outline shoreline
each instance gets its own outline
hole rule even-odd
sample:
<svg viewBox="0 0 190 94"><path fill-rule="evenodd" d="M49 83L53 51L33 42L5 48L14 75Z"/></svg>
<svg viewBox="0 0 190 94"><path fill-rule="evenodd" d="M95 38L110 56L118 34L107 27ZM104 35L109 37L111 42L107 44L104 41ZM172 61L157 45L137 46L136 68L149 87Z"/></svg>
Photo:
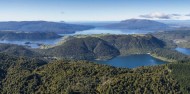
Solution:
<svg viewBox="0 0 190 94"><path fill-rule="evenodd" d="M155 58L163 61L167 63L178 62L176 60L168 59L164 57L159 56L155 54L148 54L151 56Z"/></svg>

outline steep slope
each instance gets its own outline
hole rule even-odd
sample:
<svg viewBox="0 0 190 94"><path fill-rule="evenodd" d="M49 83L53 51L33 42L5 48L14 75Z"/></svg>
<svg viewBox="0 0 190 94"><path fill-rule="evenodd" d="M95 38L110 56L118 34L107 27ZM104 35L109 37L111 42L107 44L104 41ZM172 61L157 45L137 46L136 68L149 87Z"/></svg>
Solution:
<svg viewBox="0 0 190 94"><path fill-rule="evenodd" d="M164 30L169 28L169 26L163 23L151 20L141 19L128 19L130 20L126 20L122 21L119 23L112 24L105 26L106 28L117 29L133 29L137 30L135 29L144 30Z"/></svg>
<svg viewBox="0 0 190 94"><path fill-rule="evenodd" d="M63 44L59 46L54 47L49 49L46 49L40 52L43 52L45 54L49 54L50 56L52 55L58 57L68 58L73 59L83 59L87 60L98 59L109 59L118 55L119 55L119 51L115 48L109 44L105 41L101 39L93 37L88 37L84 38L75 38L67 41Z"/></svg>
<svg viewBox="0 0 190 94"><path fill-rule="evenodd" d="M162 32L153 33L154 36L160 39L165 41L169 44L173 44L172 43L178 46L186 48L190 48L190 30L174 30L170 31L166 31Z"/></svg>
<svg viewBox="0 0 190 94"><path fill-rule="evenodd" d="M58 46L56 46L52 48L39 50L39 52L41 52L43 54L49 55L53 57L75 59L91 60L98 59L110 59L116 56L121 55L136 54L143 53L148 53L154 49L157 48L164 48L165 45L164 42L156 38L151 35L103 35L105 36L95 37L90 37L76 38L72 38L66 41L62 44Z"/></svg>
<svg viewBox="0 0 190 94"><path fill-rule="evenodd" d="M152 50L156 48L164 48L165 44L164 42L158 39L151 35L107 35L100 37L100 38L106 41L110 44L117 48L120 51L121 55L133 54L142 53L147 53Z"/></svg>
<svg viewBox="0 0 190 94"><path fill-rule="evenodd" d="M63 23L55 22L39 21L23 21L19 22L13 21L9 21L11 22L0 22L0 30L8 30L19 31L34 32L52 32L64 34L75 33L76 31L80 31L88 29L95 28L91 26L78 25L72 24Z"/></svg>
<svg viewBox="0 0 190 94"><path fill-rule="evenodd" d="M11 55L18 56L33 57L38 57L42 56L42 55L38 53L33 51L30 49L26 48L23 46L16 45L12 44L4 44L0 43L0 53L5 53Z"/></svg>

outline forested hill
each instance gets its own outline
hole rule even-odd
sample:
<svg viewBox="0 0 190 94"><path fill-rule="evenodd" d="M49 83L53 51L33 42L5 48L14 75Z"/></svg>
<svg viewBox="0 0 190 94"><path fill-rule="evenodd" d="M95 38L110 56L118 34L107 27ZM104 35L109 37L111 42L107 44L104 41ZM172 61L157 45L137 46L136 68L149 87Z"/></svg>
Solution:
<svg viewBox="0 0 190 94"><path fill-rule="evenodd" d="M13 56L17 56L32 57L42 57L42 55L37 52L35 52L31 49L27 48L26 47L13 44L4 44L0 43L0 53L5 53Z"/></svg>
<svg viewBox="0 0 190 94"><path fill-rule="evenodd" d="M152 50L156 48L163 48L165 45L166 44L162 41L150 35L104 35L106 36L96 37L91 37L77 38L73 38L67 41L60 45L56 46L52 48L46 49L40 51L42 54L51 55L61 58L80 59L90 60L97 59L109 59L119 55L137 54L142 53L147 53Z"/></svg>
<svg viewBox="0 0 190 94"><path fill-rule="evenodd" d="M119 55L119 51L113 46L107 42L99 38L91 37L88 37L84 38L75 38L67 41L63 44L58 46L56 46L52 48L41 50L42 54L51 55L49 56L54 56L62 58L73 59L94 60L92 59L109 59L118 55Z"/></svg>
<svg viewBox="0 0 190 94"><path fill-rule="evenodd" d="M0 66L1 64L0 71L1 75L0 76L0 92L4 94L28 94L32 93L37 94L35 93L42 94L51 94L53 93L58 94L62 93L67 94L110 94L116 94L135 93L156 94L169 93L173 94L177 93L181 94L182 93L189 93L189 79L188 81L190 71L189 69L190 63L175 64L171 64L151 67L142 67L134 69L128 69L116 68L104 65L95 64L91 62L83 61L75 61L65 60L49 62L49 63L42 60L38 59L15 57L3 54L0 54Z"/></svg>
<svg viewBox="0 0 190 94"><path fill-rule="evenodd" d="M53 94L94 94L118 94L135 93L139 94L143 93L148 94L165 94L163 93L172 94L189 94L190 82L189 77L190 79L190 64L189 59L185 55L176 53L171 50L162 50L165 46L164 42L156 38L151 35L104 35L106 36L91 37L73 38L69 39L62 44L61 45L39 51L41 54L37 53L38 51L34 51L31 49L26 48L22 46L7 44L0 44L0 93L5 94ZM118 68L106 65L96 64L92 62L73 59L107 59L119 55L141 53L149 52L151 50L155 51L152 53L164 57L168 57L177 61L170 63L156 66L142 67L132 69L124 68ZM44 59L42 53L45 52L44 55L54 56L67 58L68 59L54 60L48 60ZM176 55L179 58L175 58Z"/></svg>
<svg viewBox="0 0 190 94"><path fill-rule="evenodd" d="M101 36L100 38L106 41L110 44L117 48L120 52L121 55L135 54L138 53L147 53L147 52L155 49L156 48L164 48L166 46L164 42L161 40L160 40L153 36L148 34L144 35L109 35Z"/></svg>
<svg viewBox="0 0 190 94"><path fill-rule="evenodd" d="M56 22L38 21L23 21L19 22L13 21L9 21L11 22L0 22L0 30L15 31L33 32L53 32L57 33L66 34L75 33L76 31L80 31L89 29L94 28L93 26L81 25L70 24L66 23Z"/></svg>
<svg viewBox="0 0 190 94"><path fill-rule="evenodd" d="M167 31L161 32L153 33L154 36L158 38L167 42L173 43L177 45L178 46L186 48L190 48L190 30L170 30L172 31Z"/></svg>

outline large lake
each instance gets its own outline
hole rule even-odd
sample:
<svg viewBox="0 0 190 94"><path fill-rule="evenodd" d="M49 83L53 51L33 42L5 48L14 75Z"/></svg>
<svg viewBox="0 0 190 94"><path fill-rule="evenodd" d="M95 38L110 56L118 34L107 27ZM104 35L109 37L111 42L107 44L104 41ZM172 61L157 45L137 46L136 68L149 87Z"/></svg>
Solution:
<svg viewBox="0 0 190 94"><path fill-rule="evenodd" d="M190 49L186 48L181 48L179 47L174 50L177 50L179 52L184 53L182 54L190 55Z"/></svg>
<svg viewBox="0 0 190 94"><path fill-rule="evenodd" d="M151 32L155 32L155 31L139 30L124 30L110 29L106 29L101 27L104 26L108 24L119 23L119 21L107 21L103 22L105 21L96 22L92 21L94 22L69 22L72 24L90 25L91 25L99 28L90 29L90 30L79 31L73 34L59 34L62 35L69 35L86 34L146 34ZM39 47L38 43L39 44L54 45L60 41L61 39L60 37L59 39L47 40L34 41L24 40L10 41L4 40L0 40L0 43L7 43L14 44L23 45L30 46L32 48L37 48ZM165 21L161 20L159 21L162 22L173 26L173 25L177 26L183 24L182 26L189 26L189 21L167 21L169 20ZM32 44L25 44L25 43L29 42Z"/></svg>
<svg viewBox="0 0 190 94"><path fill-rule="evenodd" d="M135 30L124 29L122 30L117 29L113 29L99 28L95 28L93 29L81 31L76 32L74 35L81 34L145 34L150 33L155 31L149 31L145 30L147 31L143 30L137 30L139 29Z"/></svg>
<svg viewBox="0 0 190 94"><path fill-rule="evenodd" d="M14 40L16 41L8 40L0 40L0 43L14 44L28 46L32 48L39 48L40 46L40 44L50 45L54 45L60 41L61 40L63 39L61 38L57 38L59 39L44 40L33 41L31 40ZM30 42L28 45L27 42Z"/></svg>
<svg viewBox="0 0 190 94"><path fill-rule="evenodd" d="M133 55L129 56L117 57L107 61L96 61L97 63L110 65L112 66L126 68L133 68L141 66L150 66L162 64L166 63L153 57L147 54L143 54L141 55ZM68 34L70 36L74 35L83 34L115 34L144 34L148 33L147 31L139 30L121 30L111 29L113 30L100 28L96 28L94 29L88 30L76 32L75 34ZM38 48L39 46L39 44L54 45L63 39L64 38L58 38L60 39L46 40L34 41L22 40L18 41L20 40L14 41L0 40L0 43L6 43L22 45L30 46L32 48ZM28 42L30 42L30 44L25 44ZM64 36L67 35L67 34L62 35Z"/></svg>
<svg viewBox="0 0 190 94"><path fill-rule="evenodd" d="M99 28L95 28L93 29L81 31L79 31L73 34L61 34L59 35L66 36L78 35L82 35L86 34L84 35L88 34L86 35L91 34L109 34L107 33L112 34L143 34L147 33L147 31L139 30L123 30L109 29ZM28 46L32 48L38 48L40 47L39 44L52 45L54 45L59 42L62 38L57 38L59 39L44 40L33 41L29 40L18 40L14 41L4 40L0 40L0 43L4 43L15 44ZM28 42L30 42L30 44L25 44Z"/></svg>
<svg viewBox="0 0 190 94"><path fill-rule="evenodd" d="M138 55L122 56L114 58L110 60L104 61L95 61L96 63L109 65L111 66L123 68L134 68L142 66L152 66L156 65L165 64L165 62L160 60L153 57L148 54L140 54Z"/></svg>

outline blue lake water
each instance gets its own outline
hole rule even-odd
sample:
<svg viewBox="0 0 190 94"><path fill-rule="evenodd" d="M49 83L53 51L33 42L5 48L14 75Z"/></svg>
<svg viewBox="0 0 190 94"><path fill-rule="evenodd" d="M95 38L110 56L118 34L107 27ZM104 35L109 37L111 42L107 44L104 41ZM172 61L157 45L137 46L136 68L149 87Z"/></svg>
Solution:
<svg viewBox="0 0 190 94"><path fill-rule="evenodd" d="M94 61L99 64L104 64L116 67L125 68L134 68L142 66L152 66L156 65L165 64L165 62L160 60L153 57L148 54L141 54L137 55L123 56L122 56L114 58L110 60L104 61Z"/></svg>
<svg viewBox="0 0 190 94"><path fill-rule="evenodd" d="M16 41L8 40L0 40L0 43L14 44L28 46L32 48L39 48L39 44L53 45L54 45L59 42L62 38L57 38L59 39L44 40L33 41L31 40L14 40ZM30 44L25 44L26 42L30 42Z"/></svg>
<svg viewBox="0 0 190 94"><path fill-rule="evenodd" d="M125 29L121 30L117 29L111 29L99 28L95 28L93 29L81 31L76 32L75 35L80 34L145 34L150 33L155 31L149 31L145 30L147 31L143 30L133 30Z"/></svg>
<svg viewBox="0 0 190 94"><path fill-rule="evenodd" d="M79 31L73 34L61 34L59 35L65 36L69 36L83 34L81 35L86 34L84 35L88 34L86 35L91 34L145 34L149 31L137 30L123 30L109 29L99 28L95 28L93 29L81 31ZM13 41L5 40L0 40L0 43L4 43L15 44L28 46L32 48L38 48L40 47L39 44L52 45L54 45L59 42L62 38L57 38L59 39L44 40L33 41L29 40L17 40ZM30 44L25 44L26 42L30 42Z"/></svg>
<svg viewBox="0 0 190 94"><path fill-rule="evenodd" d="M181 48L179 47L175 49L177 51L187 55L190 55L190 49L186 48Z"/></svg>

